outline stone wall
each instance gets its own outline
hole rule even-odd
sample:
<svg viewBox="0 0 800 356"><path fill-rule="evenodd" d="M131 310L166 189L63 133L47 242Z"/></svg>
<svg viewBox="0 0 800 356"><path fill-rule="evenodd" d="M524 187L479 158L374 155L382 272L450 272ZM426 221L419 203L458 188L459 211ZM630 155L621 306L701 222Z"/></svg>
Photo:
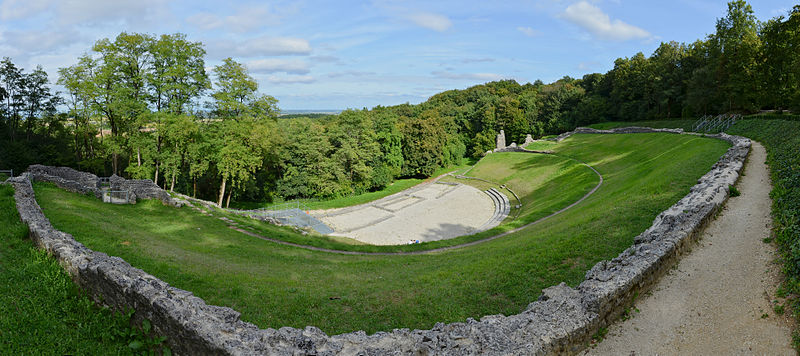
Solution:
<svg viewBox="0 0 800 356"><path fill-rule="evenodd" d="M133 193L132 199L134 203L138 199L157 199L168 205L175 206L181 206L180 202L172 198L166 191L162 189L152 181L148 179L140 180L128 180L113 174L109 179L111 190L120 191L129 191Z"/></svg>
<svg viewBox="0 0 800 356"><path fill-rule="evenodd" d="M36 180L53 183L60 188L72 192L83 194L90 194L94 195L99 199L102 194L99 189L99 178L95 175L90 173L82 172L76 170L68 167L58 167L39 165L30 165L27 171L31 173Z"/></svg>
<svg viewBox="0 0 800 356"><path fill-rule="evenodd" d="M73 192L84 194L92 194L99 199L102 199L103 190L100 186L100 178L93 174L85 172L81 172L68 167L58 167L39 165L31 165L26 172L30 172L34 180L54 183L60 188ZM132 193L127 200L131 203L135 203L139 199L156 199L160 200L165 204L173 206L182 206L181 202L172 198L169 194L151 181L147 179L143 180L127 180L116 175L109 177L110 190L117 191L129 191Z"/></svg>
<svg viewBox="0 0 800 356"><path fill-rule="evenodd" d="M437 354L460 355L487 354L572 354L583 348L594 332L614 320L635 295L646 290L663 274L698 235L699 231L727 198L729 186L736 182L750 147L750 140L720 133L712 136L729 142L733 145L691 190L689 194L657 217L651 227L635 238L634 244L612 260L600 262L587 272L585 280L575 289L562 284L545 289L541 297L519 314L509 316L495 315L448 324L438 323L430 330L399 329L368 335L361 331L329 337L316 327L263 329L239 320L239 313L229 308L210 306L189 292L174 288L118 258L92 251L75 241L71 235L55 230L40 211L31 187L29 174L9 180L16 188L15 199L22 218L30 227L32 239L56 257L79 284L97 299L118 309L135 308L135 317L151 319L157 332L167 336L174 351L186 354L296 355L301 354L332 355L376 355ZM649 130L640 132L664 132Z"/></svg>

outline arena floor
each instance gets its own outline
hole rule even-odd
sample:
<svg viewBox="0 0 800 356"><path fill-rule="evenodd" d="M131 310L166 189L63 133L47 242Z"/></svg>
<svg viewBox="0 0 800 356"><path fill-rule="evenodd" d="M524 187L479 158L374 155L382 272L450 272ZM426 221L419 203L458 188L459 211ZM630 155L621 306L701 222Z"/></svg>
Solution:
<svg viewBox="0 0 800 356"><path fill-rule="evenodd" d="M462 184L454 185L434 182L421 185L366 204L338 209L313 211L309 213L336 231L330 235L349 237L365 243L377 245L395 245L446 239L478 232L478 228L488 229L497 225L484 226L492 217L495 211L495 206L491 198L485 193L473 187Z"/></svg>

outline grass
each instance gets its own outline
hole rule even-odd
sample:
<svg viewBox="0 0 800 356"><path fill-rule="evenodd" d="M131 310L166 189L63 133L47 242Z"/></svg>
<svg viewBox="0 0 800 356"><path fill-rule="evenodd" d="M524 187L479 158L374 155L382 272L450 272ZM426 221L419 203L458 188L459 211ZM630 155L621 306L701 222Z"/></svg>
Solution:
<svg viewBox="0 0 800 356"><path fill-rule="evenodd" d="M382 190L332 199L327 200L311 199L300 199L298 200L310 210L322 210L331 209L363 204L400 192L431 179L409 178L398 179ZM282 204L287 202L282 200L274 202L231 202L231 208L248 210L264 208L269 209L270 207ZM434 173L431 177L436 177L442 174L454 171L462 171L468 169L473 162L445 168L441 168Z"/></svg>
<svg viewBox="0 0 800 356"><path fill-rule="evenodd" d="M492 153L477 163L468 175L507 186L519 196L522 206L517 221L509 223L507 227L517 227L546 216L578 200L598 184L599 178L591 169L574 160L560 156L512 152ZM454 181L472 185L482 190L497 186L479 181L449 177L444 181ZM507 194L512 205L518 204L511 193ZM556 149L556 145L552 144L549 149ZM516 211L512 210L511 215L517 215Z"/></svg>
<svg viewBox="0 0 800 356"><path fill-rule="evenodd" d="M8 185L0 185L0 354L40 354L44 353L56 355L77 354L132 354L131 343L137 342L137 332L129 327L129 316L111 313L108 309L98 307L80 291L60 265L46 253L37 249L27 237L28 233L27 226L19 220L13 197L13 188Z"/></svg>
<svg viewBox="0 0 800 356"><path fill-rule="evenodd" d="M632 135L575 135L561 142L554 150L559 155L587 162L603 174L605 182L596 193L574 208L541 223L505 237L471 247L427 255L381 256L351 256L311 251L276 244L232 231L219 219L199 214L188 208L175 209L150 201L133 205L106 205L93 198L70 193L42 183L35 186L40 205L56 227L73 235L90 248L118 256L177 287L191 291L211 304L229 306L242 313L242 318L264 328L317 326L330 335L362 329L369 333L400 327L413 328L430 328L437 322L451 322L501 313L506 315L518 313L539 296L542 289L563 281L573 286L581 282L586 271L598 261L615 257L633 243L633 238L649 226L656 215L685 195L700 176L706 173L728 146L726 142L700 137L665 134L636 134ZM265 234L290 239L308 238L277 227L261 226Z"/></svg>
<svg viewBox="0 0 800 356"><path fill-rule="evenodd" d="M539 151L548 151L552 149L557 143L554 141L538 140L530 143L524 146L523 148L530 150Z"/></svg>

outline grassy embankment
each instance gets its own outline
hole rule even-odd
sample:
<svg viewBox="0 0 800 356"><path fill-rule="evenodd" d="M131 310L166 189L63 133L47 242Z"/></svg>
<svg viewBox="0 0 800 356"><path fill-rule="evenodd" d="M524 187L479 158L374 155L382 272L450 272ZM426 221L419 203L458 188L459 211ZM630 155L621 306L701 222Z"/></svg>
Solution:
<svg viewBox="0 0 800 356"><path fill-rule="evenodd" d="M632 243L634 237L649 226L657 214L684 196L727 148L727 143L707 138L666 134L637 134L633 135L575 135L552 148L557 154L586 162L602 173L606 181L597 192L579 205L539 224L499 239L471 247L428 255L396 256L350 256L318 252L280 245L234 232L218 219L199 214L189 208L175 209L152 202L143 202L134 206L105 205L93 198L69 193L47 185L36 185L37 195L45 212L57 228L71 233L88 247L118 256L177 287L189 290L212 304L229 306L241 312L243 319L265 327L314 325L331 334L363 329L370 333L397 327L430 328L436 322L453 322L498 313L509 314L518 313L539 296L541 289L564 281L573 286L582 280L586 270L600 260L613 258ZM260 226L270 237L302 238L286 230L269 226Z"/></svg>
<svg viewBox="0 0 800 356"><path fill-rule="evenodd" d="M108 309L98 307L80 291L60 265L45 252L38 250L28 238L27 226L20 221L13 198L14 190L10 185L0 185L0 355L41 354L65 355L70 354L132 354L134 350L129 345L141 348L145 345L136 339L138 334L130 328L127 315L112 314Z"/></svg>
<svg viewBox="0 0 800 356"><path fill-rule="evenodd" d="M511 152L489 154L475 165L468 175L509 187L519 197L522 204L521 210L512 209L509 216L518 218L496 229L490 230L489 235L518 227L546 216L578 200L596 186L600 178L587 167L574 160L554 155L547 155ZM477 180L461 179L446 177L442 181L452 181L471 185L481 190L486 190L498 186ZM507 195L512 206L518 204L514 196L500 188L501 192Z"/></svg>

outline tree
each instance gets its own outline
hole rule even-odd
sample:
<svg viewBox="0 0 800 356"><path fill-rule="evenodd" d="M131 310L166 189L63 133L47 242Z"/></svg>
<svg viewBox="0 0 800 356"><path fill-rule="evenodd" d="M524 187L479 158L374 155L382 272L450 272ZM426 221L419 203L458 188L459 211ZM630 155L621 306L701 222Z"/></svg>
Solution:
<svg viewBox="0 0 800 356"><path fill-rule="evenodd" d="M414 118L405 117L401 119L402 124L401 129L403 133L403 152L404 160L403 175L412 176L429 177L440 167L443 161L443 148L446 143L446 133L439 120L439 115L437 111L429 109L422 112L418 117Z"/></svg>
<svg viewBox="0 0 800 356"><path fill-rule="evenodd" d="M757 33L759 23L753 13L752 7L743 0L736 0L728 3L728 11L726 17L717 20L716 31L709 39L712 58L715 63L716 75L721 85L723 97L725 97L728 111L735 110L751 111L756 109L756 100L758 95L757 66L756 60L760 45L760 40Z"/></svg>
<svg viewBox="0 0 800 356"><path fill-rule="evenodd" d="M15 140L16 130L19 124L20 116L19 112L22 106L21 100L21 88L23 76L23 71L14 64L9 57L5 57L0 64L0 78L2 78L4 89L5 106L3 108L3 113L9 129L9 137L12 142Z"/></svg>
<svg viewBox="0 0 800 356"><path fill-rule="evenodd" d="M191 42L186 39L186 35L178 33L170 35L162 35L156 40L149 41L150 63L151 70L146 74L147 84L155 111L164 111L176 114L182 114L188 112L192 101L200 96L205 90L210 88L210 81L205 71L204 57L205 53L201 42Z"/></svg>
<svg viewBox="0 0 800 356"><path fill-rule="evenodd" d="M270 131L267 122L276 119L277 107L277 100L271 96L259 95L257 82L247 73L247 69L241 64L227 57L222 64L214 67L216 92L212 93L214 114L221 120L217 127L217 135L215 139L216 164L221 176L221 180L218 204L221 208L228 181L231 181L231 189L239 188L245 180L249 179L262 162L263 144L256 137L263 139ZM232 191L228 196L228 205Z"/></svg>

